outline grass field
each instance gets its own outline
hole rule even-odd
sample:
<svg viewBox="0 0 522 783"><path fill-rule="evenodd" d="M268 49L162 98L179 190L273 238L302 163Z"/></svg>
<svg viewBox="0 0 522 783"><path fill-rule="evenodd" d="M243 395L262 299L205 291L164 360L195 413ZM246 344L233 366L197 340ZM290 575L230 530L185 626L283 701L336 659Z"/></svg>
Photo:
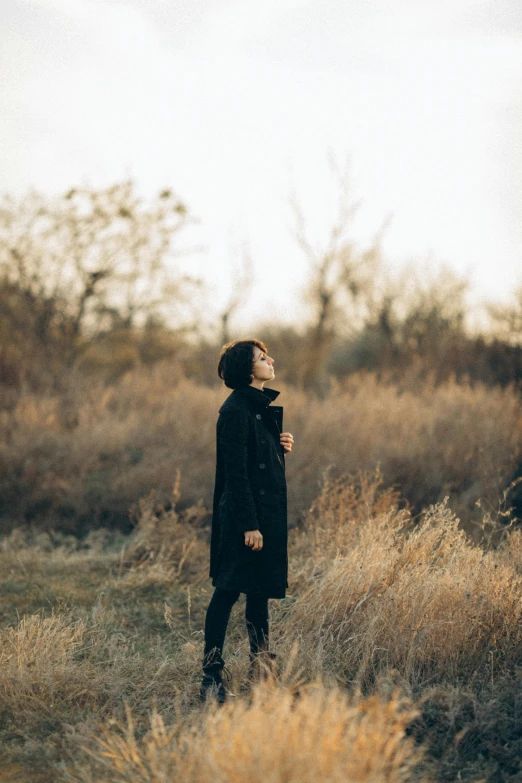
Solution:
<svg viewBox="0 0 522 783"><path fill-rule="evenodd" d="M163 508L152 495L142 499L132 537L98 531L81 543L17 531L3 540L1 553L0 720L2 780L95 783L191 781L296 781L518 780L521 773L522 727L520 696L522 653L522 535L506 531L490 552L476 545L461 530L446 504L435 505L416 518L403 508L395 489L386 489L378 472L327 480L303 521L291 531L291 574L289 595L282 601L271 601L272 645L278 654L278 681L252 689L247 680L248 655L241 605L234 610L225 654L236 698L223 710L203 708L197 699L204 613L211 589L207 576L208 529L200 506L176 512L176 503Z"/></svg>
<svg viewBox="0 0 522 783"><path fill-rule="evenodd" d="M176 367L168 363L151 368L133 371L111 386L73 383L61 395L49 396L23 393L11 408L0 411L0 516L3 531L14 525L84 536L98 526L129 530L129 508L153 489L167 501L177 470L181 472L184 504L211 503L214 476L216 415L227 389L203 387L180 377ZM280 400L285 410L285 427L295 435L296 447L287 464L290 522L301 523L319 489L325 469L338 476L360 470L373 471L379 464L386 484L396 486L415 512L448 496L451 506L469 530L483 519L483 511L475 506L478 500L494 511L504 490L519 467L522 450L522 404L516 391L449 383L408 388L363 375L348 378L343 385L333 385L329 394L320 398L289 387L283 388Z"/></svg>

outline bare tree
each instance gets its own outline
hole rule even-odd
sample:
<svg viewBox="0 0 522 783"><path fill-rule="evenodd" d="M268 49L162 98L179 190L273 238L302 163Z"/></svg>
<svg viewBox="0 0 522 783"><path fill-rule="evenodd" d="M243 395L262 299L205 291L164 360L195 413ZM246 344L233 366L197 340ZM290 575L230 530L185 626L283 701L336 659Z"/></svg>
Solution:
<svg viewBox="0 0 522 783"><path fill-rule="evenodd" d="M513 345L517 345L522 343L522 285L515 292L513 303L504 305L490 305L488 309L493 323L493 329L501 339Z"/></svg>
<svg viewBox="0 0 522 783"><path fill-rule="evenodd" d="M311 305L313 313L302 377L302 381L306 386L315 385L322 373L327 352L339 330L346 325L349 316L355 317L356 307L364 301L370 303L373 281L380 259L380 245L388 220L383 225L368 248L361 250L351 236L354 218L362 203L353 199L348 165L341 171L332 159L330 164L337 188L337 208L325 244L315 246L308 236L306 220L299 202L295 195L290 198L294 219L296 240L309 263L310 275L305 291L305 297Z"/></svg>
<svg viewBox="0 0 522 783"><path fill-rule="evenodd" d="M220 315L221 327L221 339L223 344L230 342L230 323L231 319L242 305L246 302L252 286L253 280L253 266L250 251L247 243L243 242L236 252L239 257L238 261L232 266L232 288L230 296L225 306Z"/></svg>
<svg viewBox="0 0 522 783"><path fill-rule="evenodd" d="M165 190L147 201L137 195L132 180L99 190L87 187L75 188L60 197L47 197L34 191L17 200L6 195L0 204L0 281L5 289L18 291L20 300L33 303L39 314L38 323L33 324L34 336L44 347L61 350L70 365L102 333L115 327L130 329L144 325L151 317L163 317L172 325L180 322L180 308L187 291L198 282L193 276L181 273L176 262L178 234L194 221L183 202L170 190ZM28 316L24 311L22 318L29 330Z"/></svg>

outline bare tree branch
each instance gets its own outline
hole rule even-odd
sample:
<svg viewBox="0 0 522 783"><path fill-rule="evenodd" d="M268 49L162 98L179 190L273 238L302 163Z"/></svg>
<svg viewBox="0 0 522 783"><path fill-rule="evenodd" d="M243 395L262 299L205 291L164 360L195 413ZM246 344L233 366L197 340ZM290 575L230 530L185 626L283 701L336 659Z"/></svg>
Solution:
<svg viewBox="0 0 522 783"><path fill-rule="evenodd" d="M253 265L249 245L244 240L235 252L239 259L232 266L231 277L232 275L232 292L220 316L221 324L221 337L223 345L230 342L230 321L235 314L246 301L252 288L253 280Z"/></svg>

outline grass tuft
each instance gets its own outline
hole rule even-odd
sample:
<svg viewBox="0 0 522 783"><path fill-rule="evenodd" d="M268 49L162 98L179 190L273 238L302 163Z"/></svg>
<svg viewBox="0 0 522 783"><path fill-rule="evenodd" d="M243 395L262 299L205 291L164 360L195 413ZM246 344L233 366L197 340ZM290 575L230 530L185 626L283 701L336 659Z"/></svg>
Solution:
<svg viewBox="0 0 522 783"><path fill-rule="evenodd" d="M385 702L374 696L366 699L350 698L339 690L326 689L316 684L298 692L268 685L256 687L251 700L240 700L221 709L211 709L190 724L168 729L160 715L153 713L149 732L139 741L130 713L126 725L118 730L113 727L106 728L91 752L94 768L81 770L76 780L86 783L102 780L106 783L137 781L141 783L169 783L173 780L182 780L188 783L209 783L215 781L261 783L315 783L319 781L373 783L403 783L412 779L422 755L412 739L406 737L406 727L419 714L410 702L395 696Z"/></svg>

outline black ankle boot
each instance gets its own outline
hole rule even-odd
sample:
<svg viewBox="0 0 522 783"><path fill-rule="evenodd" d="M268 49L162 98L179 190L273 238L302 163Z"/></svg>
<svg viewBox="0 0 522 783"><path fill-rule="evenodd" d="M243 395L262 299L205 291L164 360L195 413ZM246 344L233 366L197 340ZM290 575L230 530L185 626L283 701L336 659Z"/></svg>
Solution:
<svg viewBox="0 0 522 783"><path fill-rule="evenodd" d="M227 672L224 667L224 662L221 656L214 656L210 662L204 663L203 668L203 676L200 687L199 697L201 702L205 702L209 699L215 699L218 704L223 704L227 701L228 697L234 695L226 687L223 681L223 674Z"/></svg>

